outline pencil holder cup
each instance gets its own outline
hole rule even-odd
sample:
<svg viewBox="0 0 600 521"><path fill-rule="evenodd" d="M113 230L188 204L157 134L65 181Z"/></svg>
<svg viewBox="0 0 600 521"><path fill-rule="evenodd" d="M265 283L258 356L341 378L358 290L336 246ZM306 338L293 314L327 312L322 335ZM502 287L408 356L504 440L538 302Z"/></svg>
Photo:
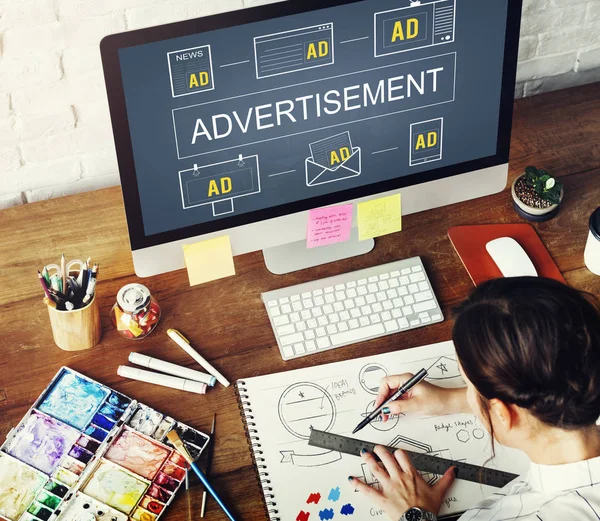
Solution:
<svg viewBox="0 0 600 521"><path fill-rule="evenodd" d="M97 302L94 296L89 304L82 308L69 311L62 311L48 306L48 310L54 341L57 346L66 351L75 351L88 349L93 347L100 341L102 334L102 329L99 310Z"/></svg>

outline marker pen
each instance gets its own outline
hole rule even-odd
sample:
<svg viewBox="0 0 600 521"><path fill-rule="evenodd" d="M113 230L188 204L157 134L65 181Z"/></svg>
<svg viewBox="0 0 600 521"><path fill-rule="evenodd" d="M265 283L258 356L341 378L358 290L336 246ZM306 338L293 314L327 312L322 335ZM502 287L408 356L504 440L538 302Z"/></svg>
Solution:
<svg viewBox="0 0 600 521"><path fill-rule="evenodd" d="M129 361L134 364L151 369L179 377L195 381L204 383L212 387L216 382L216 378L208 374L171 363L152 357L140 353L132 352L129 356Z"/></svg>
<svg viewBox="0 0 600 521"><path fill-rule="evenodd" d="M187 353L220 382L223 386L228 387L231 383L206 360L196 351L192 347L187 339L180 333L176 330L171 328L166 332L172 340L173 340Z"/></svg>
<svg viewBox="0 0 600 521"><path fill-rule="evenodd" d="M119 376L148 383L196 393L205 395L207 387L205 383L194 381L144 370L125 366L119 366L117 372Z"/></svg>

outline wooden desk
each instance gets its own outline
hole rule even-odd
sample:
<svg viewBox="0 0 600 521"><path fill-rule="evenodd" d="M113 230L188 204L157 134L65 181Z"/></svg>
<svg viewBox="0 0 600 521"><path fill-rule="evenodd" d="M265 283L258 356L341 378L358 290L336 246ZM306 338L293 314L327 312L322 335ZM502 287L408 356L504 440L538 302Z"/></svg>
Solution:
<svg viewBox="0 0 600 521"><path fill-rule="evenodd" d="M447 317L473 286L447 238L447 229L453 225L522 222L513 210L509 192L405 217L403 232L378 239L374 250L367 255L283 276L275 276L266 271L260 251L234 259L238 276L191 288L184 270L139 281L147 285L162 305L163 317L155 333L139 343L120 338L110 324L109 313L119 287L138 280L133 271L120 189L113 188L17 207L0 212L0 336L2 343L0 358L0 441L16 424L62 365L67 365L187 423L208 432L213 412L218 411L218 418L213 483L243 521L266 519L233 388L217 387L204 397L122 379L116 375L117 366L126 363L129 351L136 350L193 368L196 364L165 335L169 326L179 329L231 380L364 356L450 339L453 320L285 363L281 360L261 299L260 292L417 255L422 257ZM559 216L548 222L534 226L569 284L600 295L600 279L584 268L583 255L589 215L600 203L600 92L599 83L517 101L510 161L510 182L529 164L541 165L562 178L567 193ZM90 255L102 264L98 293L104 329L102 342L92 350L76 353L63 352L54 345L36 273L45 263L57 261L61 252L72 258ZM180 497L165 517L172 521L186 520L185 501ZM214 521L227 519L211 500L207 518Z"/></svg>

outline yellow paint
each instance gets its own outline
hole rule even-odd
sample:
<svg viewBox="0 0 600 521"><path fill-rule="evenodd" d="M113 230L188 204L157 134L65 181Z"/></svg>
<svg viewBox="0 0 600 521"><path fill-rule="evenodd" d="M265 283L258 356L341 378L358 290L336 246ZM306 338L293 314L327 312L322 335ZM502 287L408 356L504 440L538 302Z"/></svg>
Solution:
<svg viewBox="0 0 600 521"><path fill-rule="evenodd" d="M191 286L230 276L235 275L235 269L229 236L221 236L192 244L183 246L185 261Z"/></svg>
<svg viewBox="0 0 600 521"><path fill-rule="evenodd" d="M0 453L0 518L17 519L23 514L35 496L38 490L40 490L46 481L45 477L31 468L20 462Z"/></svg>
<svg viewBox="0 0 600 521"><path fill-rule="evenodd" d="M394 195L385 197L360 203L357 206L357 219L359 235L359 240L363 240L402 231L401 194Z"/></svg>

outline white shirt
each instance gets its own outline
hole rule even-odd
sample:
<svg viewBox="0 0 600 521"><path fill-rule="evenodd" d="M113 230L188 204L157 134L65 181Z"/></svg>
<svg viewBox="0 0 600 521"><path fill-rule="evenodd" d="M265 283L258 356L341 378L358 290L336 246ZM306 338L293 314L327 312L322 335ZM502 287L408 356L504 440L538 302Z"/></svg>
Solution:
<svg viewBox="0 0 600 521"><path fill-rule="evenodd" d="M540 465L532 463L529 472L513 481L496 493L465 512L459 521L568 521L572 520L583 521L600 521L600 457L574 463L559 465Z"/></svg>

